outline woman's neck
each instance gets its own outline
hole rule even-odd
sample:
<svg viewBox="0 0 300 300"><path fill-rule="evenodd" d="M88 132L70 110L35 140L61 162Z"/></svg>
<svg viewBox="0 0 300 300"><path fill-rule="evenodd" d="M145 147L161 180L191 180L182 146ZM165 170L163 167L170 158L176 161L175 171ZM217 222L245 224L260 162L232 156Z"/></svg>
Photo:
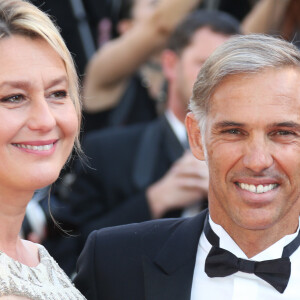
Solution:
<svg viewBox="0 0 300 300"><path fill-rule="evenodd" d="M23 245L20 239L19 235L24 217L26 210L27 203L29 202L33 194L28 192L24 193L25 192L19 193L14 192L6 193L1 188L0 195L0 250L4 252L11 257L18 260L19 252Z"/></svg>

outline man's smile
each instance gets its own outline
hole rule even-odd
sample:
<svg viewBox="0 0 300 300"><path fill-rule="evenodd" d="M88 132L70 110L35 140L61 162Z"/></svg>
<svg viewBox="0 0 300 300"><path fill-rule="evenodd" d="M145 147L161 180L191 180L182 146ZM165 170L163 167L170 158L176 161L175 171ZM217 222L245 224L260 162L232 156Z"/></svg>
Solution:
<svg viewBox="0 0 300 300"><path fill-rule="evenodd" d="M280 185L276 184L261 184L257 185L244 183L238 182L234 183L239 187L244 190L246 190L250 192L259 194L268 192L269 191L274 189Z"/></svg>

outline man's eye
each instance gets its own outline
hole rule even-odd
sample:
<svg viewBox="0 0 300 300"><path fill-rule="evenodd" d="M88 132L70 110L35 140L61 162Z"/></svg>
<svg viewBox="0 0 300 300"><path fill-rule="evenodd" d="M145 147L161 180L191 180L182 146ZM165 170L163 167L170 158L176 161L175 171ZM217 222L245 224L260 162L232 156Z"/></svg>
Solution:
<svg viewBox="0 0 300 300"><path fill-rule="evenodd" d="M282 136L295 135L295 132L291 131L284 130L280 130L280 131L275 132L275 136L276 135Z"/></svg>
<svg viewBox="0 0 300 300"><path fill-rule="evenodd" d="M4 97L1 99L0 100L1 102L6 103L15 103L15 104L19 103L24 100L24 96L22 95L11 95L13 96Z"/></svg>
<svg viewBox="0 0 300 300"><path fill-rule="evenodd" d="M225 133L234 135L241 134L241 131L237 129L229 129L225 130L221 133Z"/></svg>

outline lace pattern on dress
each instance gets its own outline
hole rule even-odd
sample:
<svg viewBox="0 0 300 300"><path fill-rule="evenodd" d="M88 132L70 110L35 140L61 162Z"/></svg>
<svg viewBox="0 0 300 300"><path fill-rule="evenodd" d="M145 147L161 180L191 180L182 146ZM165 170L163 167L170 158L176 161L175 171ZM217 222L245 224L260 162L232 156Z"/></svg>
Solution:
<svg viewBox="0 0 300 300"><path fill-rule="evenodd" d="M33 300L83 300L85 298L74 286L69 278L50 255L46 249L42 246L38 244L39 250L40 263L35 267L30 267L20 263L11 258L4 253L0 251L0 297L12 295L26 297Z"/></svg>

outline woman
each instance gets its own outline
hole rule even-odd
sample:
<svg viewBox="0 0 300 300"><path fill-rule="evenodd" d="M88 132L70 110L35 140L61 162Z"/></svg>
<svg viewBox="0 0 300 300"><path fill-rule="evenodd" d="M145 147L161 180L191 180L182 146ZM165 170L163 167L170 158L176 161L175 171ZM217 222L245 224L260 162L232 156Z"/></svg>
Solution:
<svg viewBox="0 0 300 300"><path fill-rule="evenodd" d="M48 17L33 5L27 2L19 0L0 0L0 154L0 299L85 299L74 287L68 278L41 245L22 240L18 236L25 212L26 206L30 200L35 190L48 185L55 181L70 154L75 142L75 148L79 151L78 135L80 124L80 105L76 73L72 59L58 31Z"/></svg>

